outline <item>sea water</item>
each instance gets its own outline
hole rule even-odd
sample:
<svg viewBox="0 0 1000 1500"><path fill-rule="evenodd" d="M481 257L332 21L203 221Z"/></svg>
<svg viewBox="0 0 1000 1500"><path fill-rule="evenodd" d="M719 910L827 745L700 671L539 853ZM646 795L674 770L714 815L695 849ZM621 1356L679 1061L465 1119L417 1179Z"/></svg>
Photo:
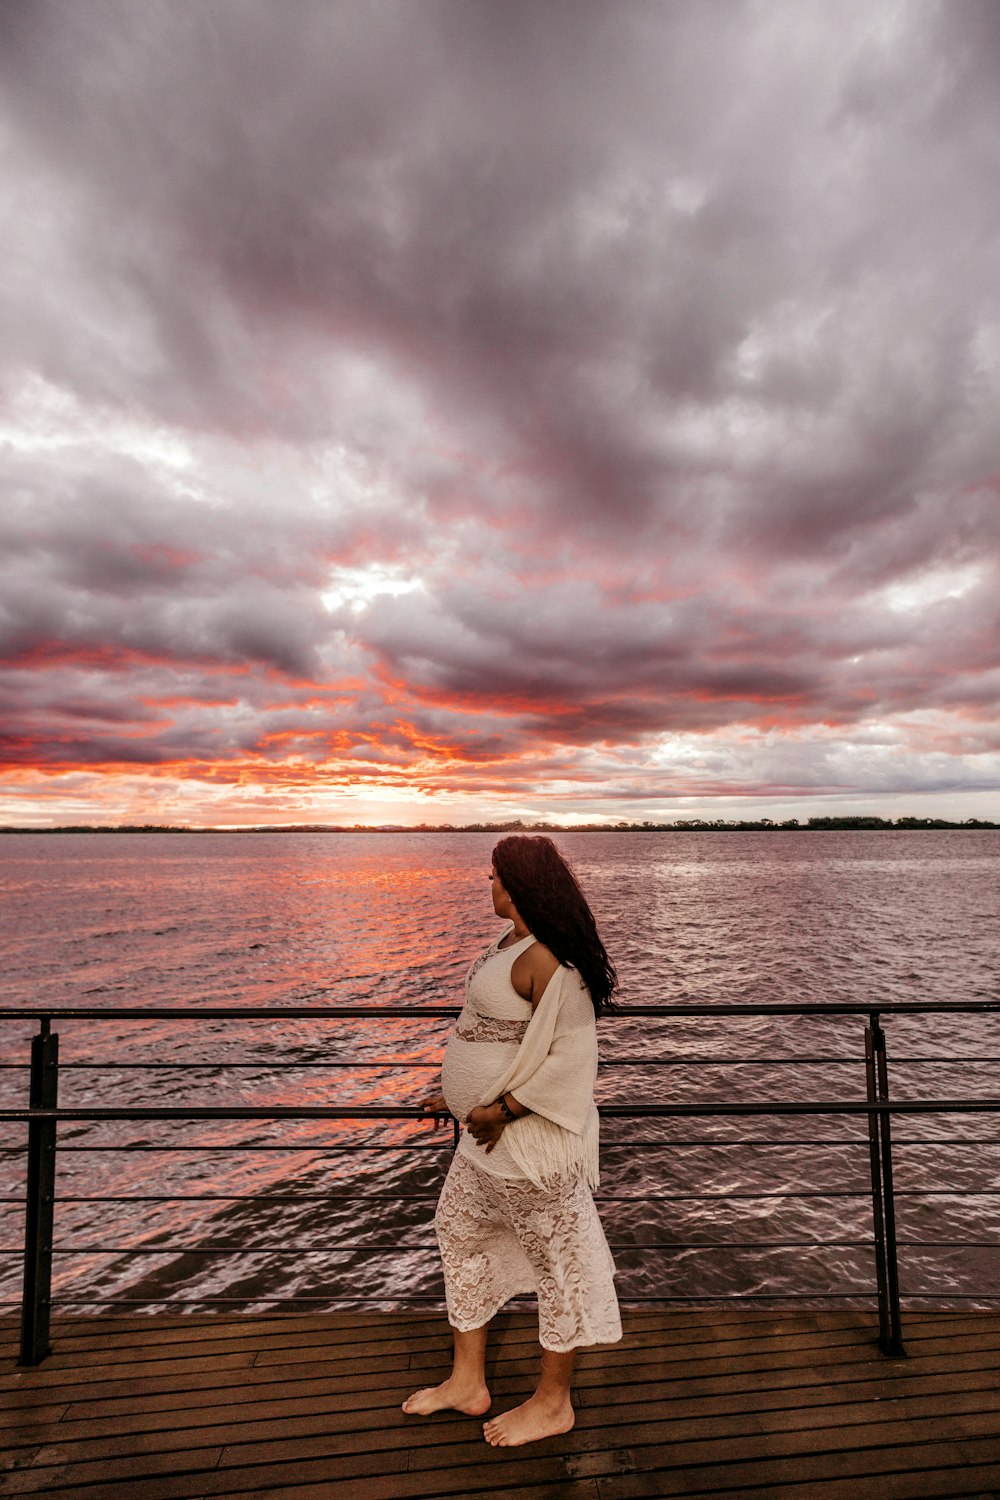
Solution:
<svg viewBox="0 0 1000 1500"><path fill-rule="evenodd" d="M449 1022L435 1018L118 1021L119 1007L460 1004L465 967L498 932L489 893L490 833L7 835L0 844L5 1006L100 1006L108 1020L60 1022L60 1105L414 1104L433 1090ZM726 1004L992 1000L1000 999L1000 833L992 831L571 832L557 838L587 892L620 975L622 1012L600 1022L599 1102L863 1101L865 1018L706 1016L668 1020L628 1016L629 1004ZM78 1311L112 1297L137 1307L221 1305L243 1310L376 1299L384 1306L441 1296L431 1217L452 1137L423 1123L199 1121L61 1125L59 1133L54 1295ZM604 1121L600 1207L617 1258L621 1297L802 1296L846 1302L874 1285L865 1117L765 1116ZM938 1298L999 1290L1000 1144L997 1116L934 1114L895 1121L901 1278L905 1293ZM886 1018L893 1098L940 1099L996 1095L1000 1015ZM26 1103L30 1021L2 1024L3 1102ZM23 1195L24 1155L0 1156L3 1196ZM20 1245L24 1212L17 1202L0 1208L4 1249ZM1 1295L18 1297L17 1256L0 1257ZM6 1145L23 1146L24 1126L4 1127Z"/></svg>

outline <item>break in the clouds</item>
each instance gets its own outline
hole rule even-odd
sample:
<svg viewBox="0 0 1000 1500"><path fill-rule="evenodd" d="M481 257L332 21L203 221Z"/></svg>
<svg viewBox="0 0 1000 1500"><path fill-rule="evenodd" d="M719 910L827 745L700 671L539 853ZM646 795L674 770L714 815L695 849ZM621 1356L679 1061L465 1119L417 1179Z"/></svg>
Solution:
<svg viewBox="0 0 1000 1500"><path fill-rule="evenodd" d="M8 821L459 821L478 816L632 817L770 809L1000 812L1000 93L1000 13L992 1L630 0L307 0L84 0L0 2L0 250L0 708Z"/></svg>

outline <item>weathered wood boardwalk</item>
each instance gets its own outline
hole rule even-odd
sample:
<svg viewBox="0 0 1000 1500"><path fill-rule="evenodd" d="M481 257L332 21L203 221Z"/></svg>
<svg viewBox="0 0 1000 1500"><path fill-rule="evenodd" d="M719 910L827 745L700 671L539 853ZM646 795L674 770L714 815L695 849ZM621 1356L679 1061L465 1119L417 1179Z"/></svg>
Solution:
<svg viewBox="0 0 1000 1500"><path fill-rule="evenodd" d="M905 1320L908 1359L885 1361L874 1348L872 1313L711 1311L627 1313L624 1343L581 1355L576 1391L577 1425L571 1434L529 1448L494 1451L482 1441L480 1421L449 1413L422 1420L403 1417L399 1403L411 1389L441 1378L451 1342L440 1315L366 1313L248 1317L59 1318L54 1327L54 1353L38 1370L17 1370L14 1320L1 1323L2 1495L42 1494L91 1500L244 1499L260 1494L298 1500L498 1495L613 1500L636 1496L783 1497L787 1500L914 1500L919 1496L1000 1496L1000 1314L910 1313ZM490 1356L495 1411L514 1404L530 1390L536 1362L534 1315L517 1313L498 1318Z"/></svg>

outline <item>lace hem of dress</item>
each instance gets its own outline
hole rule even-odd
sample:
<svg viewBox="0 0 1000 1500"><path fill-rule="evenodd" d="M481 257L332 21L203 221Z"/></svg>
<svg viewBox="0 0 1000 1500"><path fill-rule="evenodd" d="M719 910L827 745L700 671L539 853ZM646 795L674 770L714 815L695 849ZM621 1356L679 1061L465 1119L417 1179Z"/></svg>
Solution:
<svg viewBox="0 0 1000 1500"><path fill-rule="evenodd" d="M537 1291L540 1341L545 1349L562 1352L582 1346L617 1342L623 1336L614 1284L615 1267L591 1193L581 1178L564 1178L541 1190L528 1182L492 1178L456 1152L440 1197L434 1220L444 1273L449 1322L462 1331L482 1327L511 1296Z"/></svg>

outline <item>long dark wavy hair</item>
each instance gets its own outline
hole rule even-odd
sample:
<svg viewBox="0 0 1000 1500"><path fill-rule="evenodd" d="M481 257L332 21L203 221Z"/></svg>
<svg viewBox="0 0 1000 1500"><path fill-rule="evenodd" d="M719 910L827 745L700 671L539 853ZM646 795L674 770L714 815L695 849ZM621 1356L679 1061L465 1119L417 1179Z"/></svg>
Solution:
<svg viewBox="0 0 1000 1500"><path fill-rule="evenodd" d="M613 1006L612 995L617 985L617 973L600 938L592 912L576 878L552 840L545 836L510 835L500 840L492 852L496 872L530 932L551 951L560 963L576 968L587 985L597 1015Z"/></svg>

